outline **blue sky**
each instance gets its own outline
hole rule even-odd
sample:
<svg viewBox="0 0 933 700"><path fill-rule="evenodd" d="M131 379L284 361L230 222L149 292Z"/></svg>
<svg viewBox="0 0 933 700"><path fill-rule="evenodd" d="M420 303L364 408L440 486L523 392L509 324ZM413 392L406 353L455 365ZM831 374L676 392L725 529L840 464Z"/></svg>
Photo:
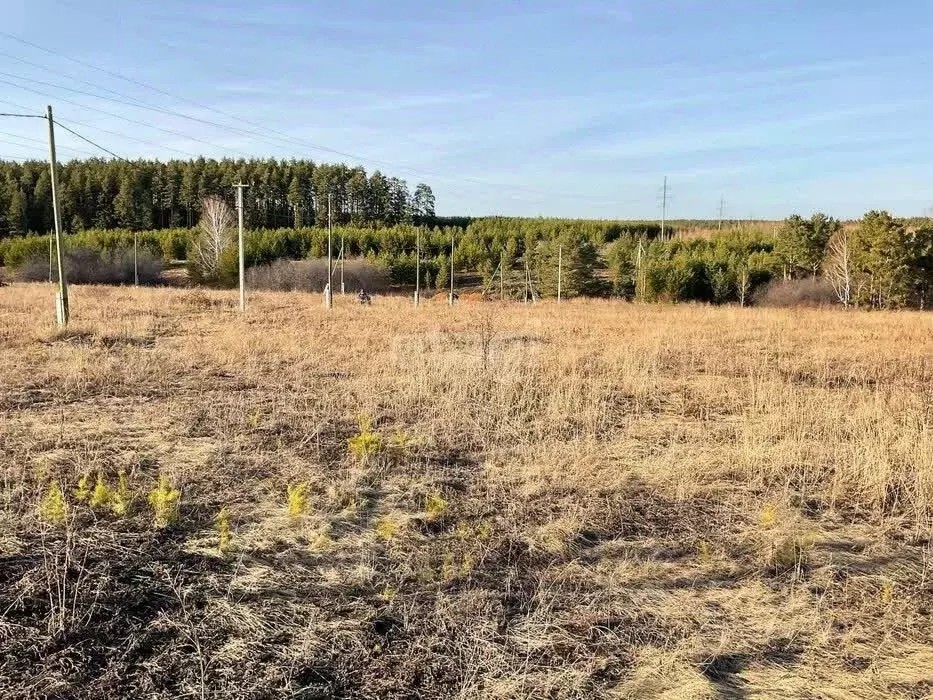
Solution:
<svg viewBox="0 0 933 700"><path fill-rule="evenodd" d="M56 56L0 34L0 111L41 110L51 101L58 119L125 157L268 156L341 160L433 185L440 214L504 214L657 219L662 178L670 179L669 217L714 218L723 195L727 218L776 218L819 210L850 218L874 207L915 216L933 207L933 138L930 133L933 5L929 0L785 2L662 0L575 2L427 2L423 0L315 2L102 2L98 0L1 0L4 32L57 52ZM0 158L43 157L41 122L0 118ZM227 128L66 91L65 87L129 102L140 101ZM85 156L95 148L61 133L61 158ZM113 71L171 94L166 96L65 58ZM313 145L359 157L341 157Z"/></svg>

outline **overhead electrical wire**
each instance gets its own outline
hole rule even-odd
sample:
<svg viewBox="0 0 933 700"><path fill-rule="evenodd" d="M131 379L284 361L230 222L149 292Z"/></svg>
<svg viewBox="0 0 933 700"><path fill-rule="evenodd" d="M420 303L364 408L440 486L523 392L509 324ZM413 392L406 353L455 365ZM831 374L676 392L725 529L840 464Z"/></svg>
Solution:
<svg viewBox="0 0 933 700"><path fill-rule="evenodd" d="M73 129L67 126L56 119L53 119L54 123L73 135L82 140L117 159L129 162L128 160L108 149L100 145L88 138L82 135Z"/></svg>
<svg viewBox="0 0 933 700"><path fill-rule="evenodd" d="M157 130L186 140L198 142L216 149L230 151L240 156L243 152L173 130L161 127L95 107L89 106L72 100L8 81L0 79L0 84L6 84L44 97L62 101L92 112L96 112L137 125Z"/></svg>
<svg viewBox="0 0 933 700"><path fill-rule="evenodd" d="M450 176L415 167L351 153L289 135L239 116L185 97L110 70L45 47L0 30L0 35L22 44L165 96L184 102L237 121L259 127L272 136L254 130L232 126L192 116L178 111L155 106L114 90L100 86L97 88L127 98L130 102L41 81L36 83L140 109L145 109L207 125L241 135L248 135L269 143L270 139L352 159L425 175L434 178L499 189L507 189L543 196L595 201L611 204L648 201L646 197L621 200L541 190L505 183L497 183L461 176ZM198 138L151 125L145 125L170 134L225 150L236 151ZM140 122L98 109L101 113L134 123ZM52 69L21 59L16 60L52 72ZM78 103L70 102L85 109L95 109ZM88 81L75 79L83 84L90 85ZM45 96L49 95L35 90L30 90ZM22 89L29 89L22 86L13 84Z"/></svg>
<svg viewBox="0 0 933 700"><path fill-rule="evenodd" d="M45 119L46 117L39 115L28 114L6 113L0 113L0 117L7 117L30 118L36 118Z"/></svg>
<svg viewBox="0 0 933 700"><path fill-rule="evenodd" d="M38 144L46 147L41 150L47 149L47 142L40 140L6 132L0 132L0 135L10 138L19 139L19 140L29 142L30 144ZM58 145L57 148L61 150L65 150L90 156L94 156L95 154L89 151L65 145ZM8 140L7 143L11 143Z"/></svg>
<svg viewBox="0 0 933 700"><path fill-rule="evenodd" d="M198 158L199 154L168 146L158 142L142 138L121 132L111 130L86 122L80 121L69 117L69 123L85 127L90 129L136 142L153 146L166 150L172 151L192 158ZM0 100L0 103L7 104L22 109L29 109L16 103L5 100Z"/></svg>

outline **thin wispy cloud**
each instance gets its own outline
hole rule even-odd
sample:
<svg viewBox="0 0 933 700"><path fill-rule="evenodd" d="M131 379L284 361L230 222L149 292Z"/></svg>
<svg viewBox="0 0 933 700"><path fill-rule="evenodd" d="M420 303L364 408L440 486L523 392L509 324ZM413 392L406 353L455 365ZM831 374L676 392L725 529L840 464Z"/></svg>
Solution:
<svg viewBox="0 0 933 700"><path fill-rule="evenodd" d="M922 79L933 63L924 28L933 22L933 7L915 0L887 6L830 2L790 9L776 0L715 6L690 0L514 3L485 0L451 5L404 0L388 5L367 0L308 3L286 0L258 6L230 0L193 4L173 0L123 5L119 28L103 41L84 40L100 32L93 19L108 8L105 0L36 0L6 13L7 31L178 95L176 99L1 38L0 49L41 65L3 69L32 80L108 89L210 122L249 126L264 137L53 89L0 87L0 97L40 111L51 101L60 116L111 131L97 134L109 149L129 156L184 157L177 151L231 157L268 156L344 160L435 185L442 211L641 216L656 214L655 192L665 174L679 182L675 206L683 216L708 210L725 186L733 189L742 209L778 216L796 208L809 209L830 192L845 216L861 213L857 191L929 207L929 194L918 180L906 196L890 165L933 163L926 116L933 105ZM474 180L520 184L530 190L561 193L559 197L506 194ZM29 124L3 125L13 135L36 137ZM314 145L360 156L342 158Z"/></svg>

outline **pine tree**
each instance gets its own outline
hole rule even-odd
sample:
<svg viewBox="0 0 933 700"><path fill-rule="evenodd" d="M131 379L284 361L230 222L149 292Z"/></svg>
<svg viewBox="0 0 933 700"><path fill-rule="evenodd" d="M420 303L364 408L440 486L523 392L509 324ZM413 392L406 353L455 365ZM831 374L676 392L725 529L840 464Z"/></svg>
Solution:
<svg viewBox="0 0 933 700"><path fill-rule="evenodd" d="M300 228L302 224L301 207L303 200L302 186L297 175L293 175L288 190L288 202L292 210L293 216L293 228Z"/></svg>
<svg viewBox="0 0 933 700"><path fill-rule="evenodd" d="M140 202L137 201L137 189L131 174L127 172L120 178L119 190L114 202L114 211L118 226L135 230L138 229Z"/></svg>
<svg viewBox="0 0 933 700"><path fill-rule="evenodd" d="M598 284L595 274L598 256L595 246L581 232L570 232L565 235L548 240L542 240L536 245L533 257L536 285L539 292L544 296L556 297L558 288L558 273L560 270L562 297L566 298L593 293L597 290Z"/></svg>
<svg viewBox="0 0 933 700"><path fill-rule="evenodd" d="M449 273L450 261L449 257L444 253L443 253L437 257L435 261L438 267L438 271L435 280L435 285L438 290L444 290L448 288L450 283L450 277Z"/></svg>
<svg viewBox="0 0 933 700"><path fill-rule="evenodd" d="M19 186L14 183L10 190L6 214L7 228L11 235L20 235L27 233L27 221L25 209L25 199Z"/></svg>
<svg viewBox="0 0 933 700"><path fill-rule="evenodd" d="M794 215L785 220L775 247L775 252L782 260L790 277L798 277L804 275L816 275L825 256L827 244L834 233L840 229L840 222L821 213L816 213L808 220L798 215Z"/></svg>
<svg viewBox="0 0 933 700"><path fill-rule="evenodd" d="M419 183L416 187L412 199L412 214L416 223L418 223L435 218L435 198L432 190L426 183Z"/></svg>
<svg viewBox="0 0 933 700"><path fill-rule="evenodd" d="M895 308L906 304L910 294L910 275L912 252L911 241L904 223L893 218L888 212L870 211L862 218L851 236L852 259L854 268L855 298L857 302L884 308Z"/></svg>

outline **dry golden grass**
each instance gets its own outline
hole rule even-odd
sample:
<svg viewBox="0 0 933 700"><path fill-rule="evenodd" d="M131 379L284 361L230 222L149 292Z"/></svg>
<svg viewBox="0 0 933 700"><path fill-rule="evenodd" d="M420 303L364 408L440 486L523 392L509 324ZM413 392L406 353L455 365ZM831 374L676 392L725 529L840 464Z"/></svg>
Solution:
<svg viewBox="0 0 933 700"><path fill-rule="evenodd" d="M316 295L255 293L243 318L229 292L78 287L73 290L73 327L61 334L51 325L53 291L42 284L0 288L0 696L110 697L809 698L926 697L933 689L930 549L933 508L933 317L928 314L651 306L595 301L561 305L427 305L416 311L404 300L378 297L370 308L341 299L328 315ZM74 491L100 477L115 492L122 470L127 514L90 507ZM180 491L176 522L157 528L147 497L161 481L165 492ZM59 485L66 501L66 525L41 515L51 485Z"/></svg>

